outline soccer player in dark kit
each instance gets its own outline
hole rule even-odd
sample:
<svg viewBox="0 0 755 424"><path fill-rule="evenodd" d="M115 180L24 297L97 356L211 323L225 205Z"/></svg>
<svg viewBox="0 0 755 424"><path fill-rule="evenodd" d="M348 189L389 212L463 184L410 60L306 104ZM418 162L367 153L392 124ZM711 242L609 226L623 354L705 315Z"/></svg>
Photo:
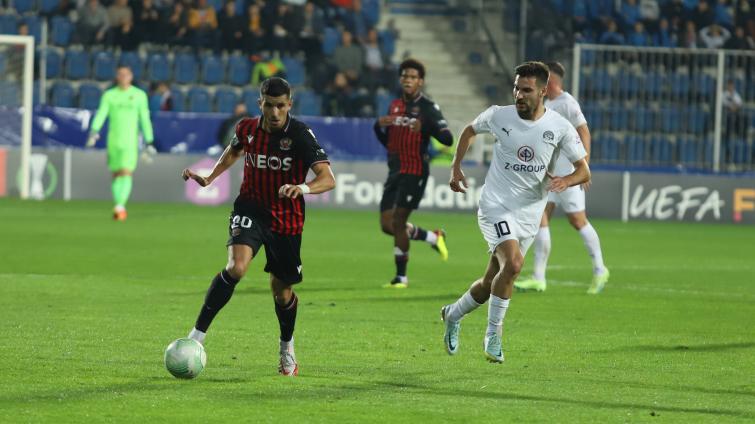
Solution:
<svg viewBox="0 0 755 424"><path fill-rule="evenodd" d="M390 283L383 286L389 288L408 288L407 266L409 258L409 248L410 240L426 241L440 254L442 260L447 260L448 254L445 242L445 234L443 230L428 231L418 226L408 222L411 212L417 208L423 196L429 174L429 160L428 147L431 135L447 147L453 144L453 136L437 104L423 95L421 89L424 83L425 68L422 63L414 59L407 59L400 64L399 72L402 95L391 102L387 115L379 118L374 125L374 131L379 141L387 148L389 172L380 205L380 222L383 233L394 236L394 257L396 265L396 275Z"/></svg>
<svg viewBox="0 0 755 424"><path fill-rule="evenodd" d="M239 158L244 157L244 174L239 196L235 200L229 223L228 264L213 279L195 325L188 337L202 343L211 322L230 299L238 282L243 278L251 261L264 245L266 260L265 272L270 274L270 283L280 328L280 352L279 373L286 376L298 375L298 366L294 353L293 335L297 313L298 299L291 286L302 281L302 268L300 252L305 214L304 194L319 194L335 188L335 180L326 153L318 144L312 131L303 123L290 116L292 101L290 86L286 80L274 77L261 83L259 104L263 116L243 119L236 125L235 134L211 173L206 177L198 175L188 168L184 170L182 176L184 180L192 179L204 187L232 166ZM316 177L305 184L306 175L311 168Z"/></svg>

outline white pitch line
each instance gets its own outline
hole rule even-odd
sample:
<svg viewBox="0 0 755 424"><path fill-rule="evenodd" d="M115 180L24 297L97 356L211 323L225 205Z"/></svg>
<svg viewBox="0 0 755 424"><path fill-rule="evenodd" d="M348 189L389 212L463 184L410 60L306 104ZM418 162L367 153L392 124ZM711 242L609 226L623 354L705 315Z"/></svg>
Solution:
<svg viewBox="0 0 755 424"><path fill-rule="evenodd" d="M646 292L658 292L674 294L697 295L703 297L707 297L714 296L728 298L745 298L755 300L755 297L745 293L719 292L711 290L702 291L694 290L668 288L643 285L638 285L638 283L631 283L621 282L613 283L609 282L606 286L606 290L624 290ZM590 285L589 283L566 280L557 280L547 279L549 284L553 283L558 286L573 287L586 287Z"/></svg>

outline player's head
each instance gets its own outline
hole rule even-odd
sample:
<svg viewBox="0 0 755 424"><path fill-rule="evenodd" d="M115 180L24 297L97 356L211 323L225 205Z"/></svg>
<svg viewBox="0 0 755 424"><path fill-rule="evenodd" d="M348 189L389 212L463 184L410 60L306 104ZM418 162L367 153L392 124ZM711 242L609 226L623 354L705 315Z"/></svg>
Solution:
<svg viewBox="0 0 755 424"><path fill-rule="evenodd" d="M543 62L526 62L516 67L515 71L516 75L514 83L513 93L516 103L516 108L519 116L523 119L532 119L537 111L543 104L543 100L546 94L549 75L548 68Z"/></svg>
<svg viewBox="0 0 755 424"><path fill-rule="evenodd" d="M131 68L127 66L119 66L116 71L116 82L119 87L126 88L132 84L133 78L133 74Z"/></svg>
<svg viewBox="0 0 755 424"><path fill-rule="evenodd" d="M281 129L285 124L292 105L291 88L289 84L285 79L277 77L271 77L262 82L260 89L260 98L258 102L267 126L271 130Z"/></svg>
<svg viewBox="0 0 755 424"><path fill-rule="evenodd" d="M550 98L551 96L559 94L558 91L562 90L563 84L563 79L566 73L565 68L561 63L557 62L546 62L549 72L549 77L547 87L547 94Z"/></svg>
<svg viewBox="0 0 755 424"><path fill-rule="evenodd" d="M425 68L423 64L417 60L409 58L405 60L400 64L399 69L400 83L404 95L410 97L416 96L423 85L425 74Z"/></svg>

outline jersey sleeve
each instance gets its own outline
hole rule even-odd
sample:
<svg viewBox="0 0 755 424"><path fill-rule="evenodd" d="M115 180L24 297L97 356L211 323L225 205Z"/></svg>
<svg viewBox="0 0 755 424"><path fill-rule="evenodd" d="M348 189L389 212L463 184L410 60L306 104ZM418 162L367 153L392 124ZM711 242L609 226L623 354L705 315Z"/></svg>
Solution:
<svg viewBox="0 0 755 424"><path fill-rule="evenodd" d="M475 134L489 133L493 130L491 124L493 115L497 108L496 106L491 106L475 118L471 124Z"/></svg>
<svg viewBox="0 0 755 424"><path fill-rule="evenodd" d="M583 125L588 124L585 117L578 102L575 100L569 104L568 111L566 118L574 127L574 128L578 128Z"/></svg>
<svg viewBox="0 0 755 424"><path fill-rule="evenodd" d="M319 145L313 132L310 128L305 127L301 133L299 141L301 142L300 147L300 152L306 168L311 168L314 164L324 162L329 162L329 159L323 148Z"/></svg>
<svg viewBox="0 0 755 424"><path fill-rule="evenodd" d="M242 150L246 145L248 143L247 138L248 132L251 126L251 118L243 118L236 123L233 136L230 141L229 146L236 150Z"/></svg>
<svg viewBox="0 0 755 424"><path fill-rule="evenodd" d="M99 132L108 116L110 108L110 91L108 90L103 94L101 98L100 103L91 126L90 132L95 133Z"/></svg>
<svg viewBox="0 0 755 424"><path fill-rule="evenodd" d="M154 141L153 126L152 128L148 103L148 98L145 92L142 91L140 97L141 99L138 108L139 116L139 120L144 138L147 143L150 144Z"/></svg>
<svg viewBox="0 0 755 424"><path fill-rule="evenodd" d="M572 163L576 162L586 157L587 154L575 128L572 126L568 126L564 132L564 133L559 141L559 147L563 155Z"/></svg>
<svg viewBox="0 0 755 424"><path fill-rule="evenodd" d="M425 120L426 118L425 124L427 127L428 134L435 138L443 144L447 146L453 144L453 137L448 127L448 124L441 111L440 107L437 103L433 103L427 110Z"/></svg>

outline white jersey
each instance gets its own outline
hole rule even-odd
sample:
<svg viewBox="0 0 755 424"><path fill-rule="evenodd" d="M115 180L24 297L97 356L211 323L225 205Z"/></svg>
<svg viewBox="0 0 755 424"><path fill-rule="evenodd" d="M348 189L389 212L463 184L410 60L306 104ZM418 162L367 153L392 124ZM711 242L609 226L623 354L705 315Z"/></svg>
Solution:
<svg viewBox="0 0 755 424"><path fill-rule="evenodd" d="M567 92L563 91L559 96L552 100L546 98L545 103L546 109L550 109L556 112L568 120L575 129L587 123L585 117L577 100ZM565 176L571 174L574 170L573 164L567 160L563 155L558 160L553 173L557 176Z"/></svg>
<svg viewBox="0 0 755 424"><path fill-rule="evenodd" d="M544 115L536 121L525 120L519 117L515 105L501 106L493 105L473 120L472 126L476 134L485 133L492 133L496 139L493 158L482 189L480 204L480 210L503 208L510 211L520 211L533 218L535 229L544 209L547 196L546 170L552 172L555 162L559 155L564 155L571 163L586 157L585 150L573 126L564 118L552 110L546 110Z"/></svg>

